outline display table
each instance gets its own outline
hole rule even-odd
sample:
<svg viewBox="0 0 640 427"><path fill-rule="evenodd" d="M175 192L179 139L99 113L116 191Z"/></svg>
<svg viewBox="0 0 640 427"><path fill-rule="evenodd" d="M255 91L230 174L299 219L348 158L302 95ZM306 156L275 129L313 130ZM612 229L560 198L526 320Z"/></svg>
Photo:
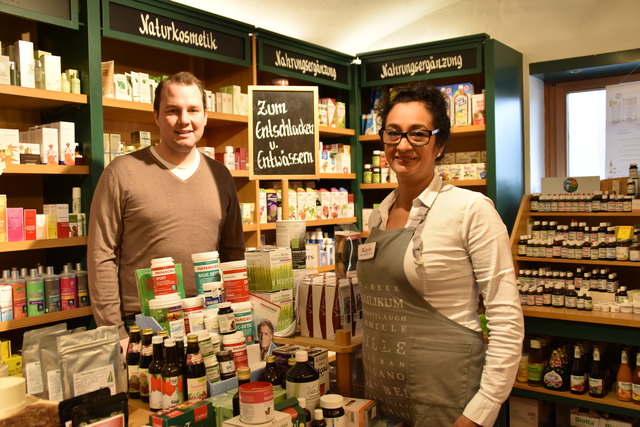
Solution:
<svg viewBox="0 0 640 427"><path fill-rule="evenodd" d="M352 385L351 381L352 363L352 354L361 349L363 340L363 335L352 337L349 330L338 330L336 333L336 340L334 341L315 338L297 336L291 337L274 337L275 343L281 345L286 344L325 348L336 353L337 388L337 392L343 396L352 396Z"/></svg>
<svg viewBox="0 0 640 427"><path fill-rule="evenodd" d="M140 426L149 424L149 417L152 412L149 409L148 403L144 403L139 399L129 399L129 426Z"/></svg>

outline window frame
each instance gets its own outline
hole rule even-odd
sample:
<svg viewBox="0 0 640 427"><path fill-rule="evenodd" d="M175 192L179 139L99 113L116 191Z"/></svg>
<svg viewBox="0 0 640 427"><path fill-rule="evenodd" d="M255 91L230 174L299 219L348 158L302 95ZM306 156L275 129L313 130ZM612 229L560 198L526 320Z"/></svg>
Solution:
<svg viewBox="0 0 640 427"><path fill-rule="evenodd" d="M560 176L567 176L567 120L566 113L567 109L566 100L567 93L601 89L605 89L605 86L640 81L640 73L625 73L599 77L560 81L546 81L544 85L545 110L544 117L545 123L544 140L545 176L549 177Z"/></svg>

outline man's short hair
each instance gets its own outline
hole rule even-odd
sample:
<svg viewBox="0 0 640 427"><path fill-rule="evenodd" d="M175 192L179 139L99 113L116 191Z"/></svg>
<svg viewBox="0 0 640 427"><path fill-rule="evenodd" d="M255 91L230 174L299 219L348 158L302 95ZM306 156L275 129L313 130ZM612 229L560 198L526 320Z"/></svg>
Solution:
<svg viewBox="0 0 640 427"><path fill-rule="evenodd" d="M201 92L203 105L203 109L206 109L206 96L201 81L191 73L186 71L182 71L174 74L169 77L162 80L155 89L155 97L153 107L156 114L159 112L160 103L164 88L169 84L196 85Z"/></svg>

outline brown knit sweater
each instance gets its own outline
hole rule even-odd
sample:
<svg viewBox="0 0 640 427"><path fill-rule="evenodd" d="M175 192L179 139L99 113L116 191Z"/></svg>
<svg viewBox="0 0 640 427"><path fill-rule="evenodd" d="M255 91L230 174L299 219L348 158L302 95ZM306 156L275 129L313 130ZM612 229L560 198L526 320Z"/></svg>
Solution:
<svg viewBox="0 0 640 427"><path fill-rule="evenodd" d="M90 215L88 251L87 260L91 300L97 325L119 325L121 337L126 336L121 316L140 312L140 308L135 280L135 270L150 267L151 259L169 256L182 265L186 296L195 296L196 290L191 254L219 250L221 262L244 259L244 243L240 211L234 182L228 170L217 161L203 155L195 173L185 181L177 177L156 159L147 148L115 159L102 174L93 197Z"/></svg>

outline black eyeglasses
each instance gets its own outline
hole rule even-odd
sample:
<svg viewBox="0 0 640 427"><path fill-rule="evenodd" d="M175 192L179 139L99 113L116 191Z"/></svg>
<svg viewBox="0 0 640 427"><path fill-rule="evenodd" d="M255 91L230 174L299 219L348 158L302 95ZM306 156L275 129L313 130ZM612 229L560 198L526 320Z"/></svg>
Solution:
<svg viewBox="0 0 640 427"><path fill-rule="evenodd" d="M383 129L379 131L379 135L384 145L395 146L399 144L403 137L406 137L408 142L413 146L424 146L428 144L432 135L439 133L439 129L432 130L422 129L414 130L406 132L401 132L394 129Z"/></svg>

